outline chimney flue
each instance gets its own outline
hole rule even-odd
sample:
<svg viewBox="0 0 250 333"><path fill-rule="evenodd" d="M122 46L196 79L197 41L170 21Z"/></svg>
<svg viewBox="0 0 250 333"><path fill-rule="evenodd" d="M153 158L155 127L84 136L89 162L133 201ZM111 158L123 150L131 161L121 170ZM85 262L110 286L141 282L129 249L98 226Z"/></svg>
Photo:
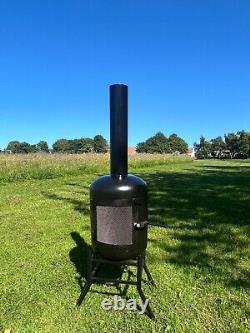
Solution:
<svg viewBox="0 0 250 333"><path fill-rule="evenodd" d="M127 175L128 169L128 89L127 85L121 84L115 84L110 86L110 149L111 171L111 175Z"/></svg>

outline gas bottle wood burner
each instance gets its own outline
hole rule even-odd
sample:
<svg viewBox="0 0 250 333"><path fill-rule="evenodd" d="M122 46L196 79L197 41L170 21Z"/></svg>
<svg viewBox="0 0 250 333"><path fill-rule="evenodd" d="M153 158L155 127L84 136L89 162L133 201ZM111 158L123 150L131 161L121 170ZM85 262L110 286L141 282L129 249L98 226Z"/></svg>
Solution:
<svg viewBox="0 0 250 333"><path fill-rule="evenodd" d="M92 252L89 256L87 280L77 304L81 303L93 282L111 282L136 285L139 293L142 299L146 299L141 287L143 270L147 273L148 281L154 286L154 282L146 265L145 259L145 253L147 245L148 212L147 203L147 186L144 180L134 175L128 174L128 87L123 84L115 84L110 86L110 175L103 176L95 180L90 187L90 210L91 226ZM123 266L137 266L137 276L136 281L129 281L100 278L96 275L99 266L103 264L111 264L113 263ZM149 305L147 307L148 314L151 318L155 317Z"/></svg>

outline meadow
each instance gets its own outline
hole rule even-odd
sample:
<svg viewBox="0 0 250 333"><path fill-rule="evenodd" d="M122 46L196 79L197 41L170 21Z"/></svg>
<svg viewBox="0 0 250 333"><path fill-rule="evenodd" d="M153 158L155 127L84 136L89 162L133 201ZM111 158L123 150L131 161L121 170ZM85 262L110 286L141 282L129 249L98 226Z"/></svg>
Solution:
<svg viewBox="0 0 250 333"><path fill-rule="evenodd" d="M109 298L109 293L120 292L113 286L94 285L81 306L75 307L84 282L86 269L86 253L90 243L88 186L96 177L109 172L109 159L107 155L30 155L26 156L0 155L0 332L10 329L12 333L61 332L171 332L175 333L190 332L194 333L211 332L250 332L250 260L249 255L250 213L250 161L218 161L210 160L194 161L188 158L164 155L141 155L130 158L129 170L145 179L149 188L150 221L156 222L158 226L150 226L147 254L149 267L157 285L156 289L145 284L144 289L157 318L153 320L136 312L124 311L104 311L100 305L103 298ZM131 286L127 292L127 297L138 298L135 287Z"/></svg>

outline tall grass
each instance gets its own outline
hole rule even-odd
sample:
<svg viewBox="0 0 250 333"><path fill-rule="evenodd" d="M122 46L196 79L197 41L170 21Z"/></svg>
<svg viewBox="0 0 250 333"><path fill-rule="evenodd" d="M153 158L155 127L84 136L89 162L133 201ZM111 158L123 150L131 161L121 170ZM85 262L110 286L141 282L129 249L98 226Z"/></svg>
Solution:
<svg viewBox="0 0 250 333"><path fill-rule="evenodd" d="M0 155L0 182L10 182L28 179L46 179L55 178L68 175L77 175L82 172L89 173L104 173L109 171L109 154L73 154L75 155L67 154L30 154L28 155ZM180 163L184 161L192 160L186 156L162 155L140 154L129 157L129 168L133 170L171 163Z"/></svg>
<svg viewBox="0 0 250 333"><path fill-rule="evenodd" d="M170 164L173 164L185 162L191 162L193 161L190 157L185 155L165 154L138 154L130 156L129 161L129 167L133 170L152 167L155 166Z"/></svg>

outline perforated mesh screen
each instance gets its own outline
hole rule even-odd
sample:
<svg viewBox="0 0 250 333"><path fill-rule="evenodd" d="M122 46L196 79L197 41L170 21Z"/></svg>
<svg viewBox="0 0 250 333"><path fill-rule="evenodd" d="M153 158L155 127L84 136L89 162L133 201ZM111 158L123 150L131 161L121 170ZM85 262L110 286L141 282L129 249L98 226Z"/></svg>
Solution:
<svg viewBox="0 0 250 333"><path fill-rule="evenodd" d="M133 225L132 208L131 206L127 207L119 207L101 206L97 206L97 241L112 245L132 245L132 231Z"/></svg>

